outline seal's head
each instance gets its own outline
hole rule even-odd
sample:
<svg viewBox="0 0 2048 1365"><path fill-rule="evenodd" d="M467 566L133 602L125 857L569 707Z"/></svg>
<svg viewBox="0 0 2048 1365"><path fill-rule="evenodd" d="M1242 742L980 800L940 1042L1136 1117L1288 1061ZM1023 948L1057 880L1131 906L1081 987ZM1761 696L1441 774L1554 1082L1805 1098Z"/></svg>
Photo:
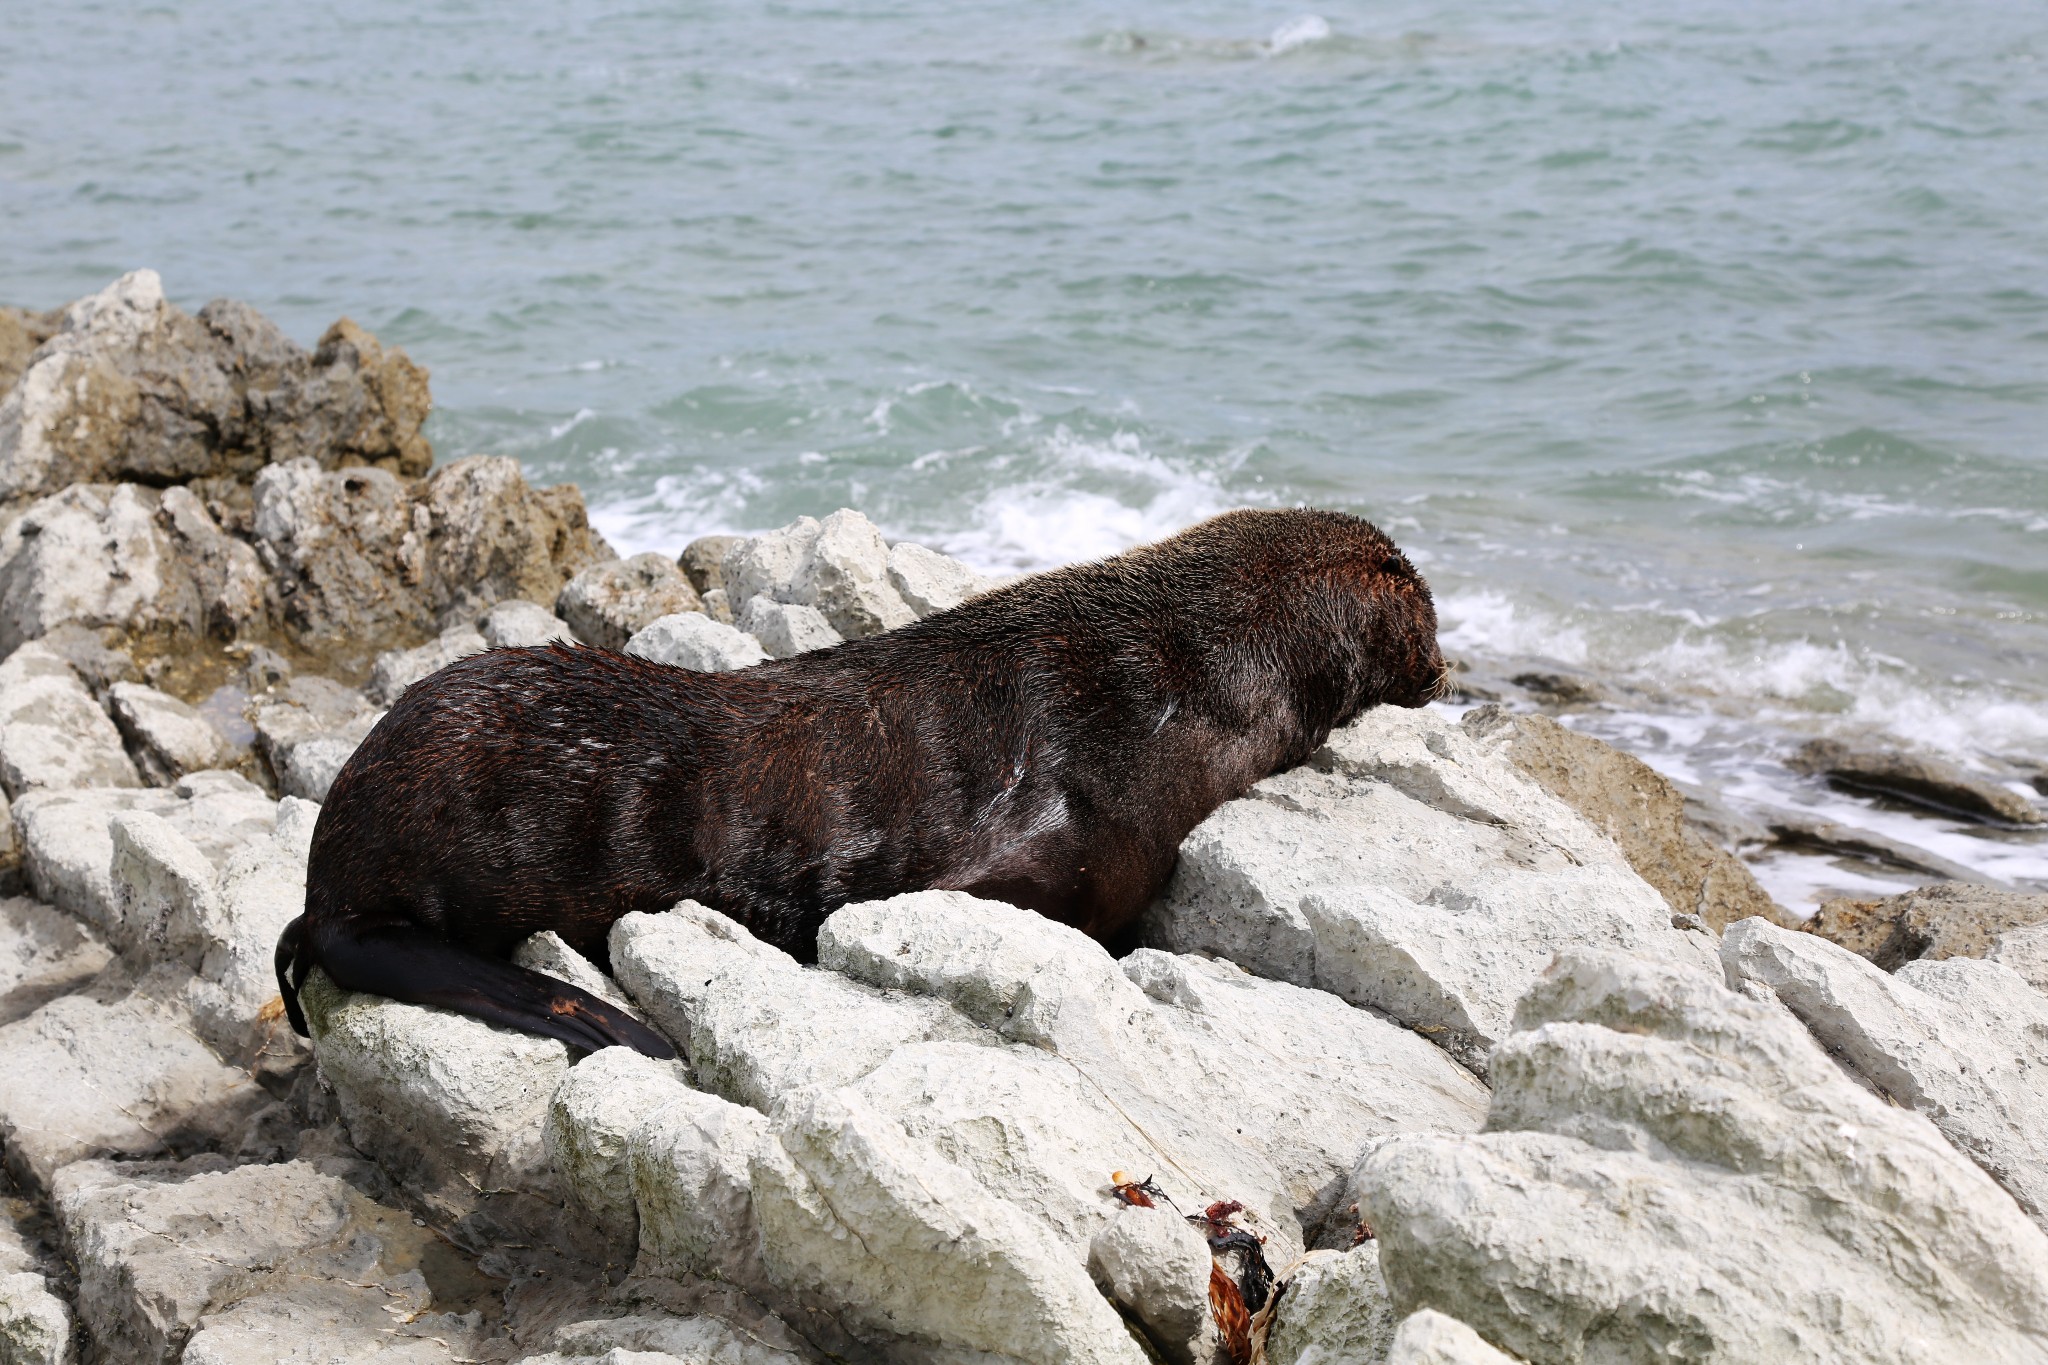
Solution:
<svg viewBox="0 0 2048 1365"><path fill-rule="evenodd" d="M1358 523L1377 543L1364 553L1369 565L1357 581L1354 602L1361 618L1352 627L1354 636L1367 644L1365 687L1360 699L1361 708L1379 703L1417 709L1447 694L1451 677L1438 645L1436 616L1430 589L1405 555L1368 523Z"/></svg>
<svg viewBox="0 0 2048 1365"><path fill-rule="evenodd" d="M1376 704L1418 708L1444 695L1449 678L1437 641L1437 620L1429 587L1398 547L1373 524L1347 514L1316 509L1234 510L1163 543L1185 542L1219 552L1220 565L1236 578L1234 596L1261 628L1256 631L1309 709L1331 724L1342 725Z"/></svg>

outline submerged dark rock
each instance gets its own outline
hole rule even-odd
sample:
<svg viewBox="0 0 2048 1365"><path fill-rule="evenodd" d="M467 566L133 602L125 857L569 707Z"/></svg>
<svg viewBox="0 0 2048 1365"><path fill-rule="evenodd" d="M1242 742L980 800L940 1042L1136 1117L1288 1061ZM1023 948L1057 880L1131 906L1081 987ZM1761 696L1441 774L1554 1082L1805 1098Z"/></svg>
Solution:
<svg viewBox="0 0 2048 1365"><path fill-rule="evenodd" d="M1953 763L1926 754L1830 739L1816 739L1803 746L1787 763L1794 771L1823 777L1838 787L1886 796L1979 821L2015 825L2037 825L2048 821L2036 804L2002 784L1972 774Z"/></svg>

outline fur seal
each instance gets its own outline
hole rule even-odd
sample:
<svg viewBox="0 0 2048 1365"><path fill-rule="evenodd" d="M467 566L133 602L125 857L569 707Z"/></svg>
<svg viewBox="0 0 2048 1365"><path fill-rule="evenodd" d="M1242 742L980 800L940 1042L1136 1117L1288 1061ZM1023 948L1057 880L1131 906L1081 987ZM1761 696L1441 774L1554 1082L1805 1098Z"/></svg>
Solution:
<svg viewBox="0 0 2048 1365"><path fill-rule="evenodd" d="M1018 581L889 633L729 673L698 673L596 648L557 645L474 654L411 687L365 740L335 780L312 837L305 913L282 933L275 961L293 1028L306 1031L295 988L315 963L342 987L442 1007L589 1049L622 1043L659 1058L674 1055L666 1041L601 999L503 960L524 937L547 928L603 964L609 927L627 912L664 910L687 897L723 912L801 960L815 960L817 927L837 906L924 888L954 888L1029 908L1109 942L1125 932L1166 883L1185 835L1212 811L1270 774L1302 762L1339 726L1373 705L1424 706L1445 678L1430 590L1394 544L1368 522L1341 513L1303 509L1232 511L1149 547Z"/></svg>

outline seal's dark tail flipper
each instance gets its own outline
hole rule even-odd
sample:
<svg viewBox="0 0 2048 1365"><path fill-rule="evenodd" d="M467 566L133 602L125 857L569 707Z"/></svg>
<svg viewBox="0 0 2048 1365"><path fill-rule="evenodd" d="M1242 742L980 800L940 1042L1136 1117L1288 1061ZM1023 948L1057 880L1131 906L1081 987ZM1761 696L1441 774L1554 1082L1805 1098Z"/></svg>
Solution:
<svg viewBox="0 0 2048 1365"><path fill-rule="evenodd" d="M280 935L274 955L274 963L281 997L290 1025L299 1036L309 1036L307 1024L298 999L298 983L303 979L305 942L304 918L303 914L289 922Z"/></svg>
<svg viewBox="0 0 2048 1365"><path fill-rule="evenodd" d="M502 1026L552 1038L588 1051L623 1045L660 1060L674 1059L676 1051L667 1040L617 1007L565 982L474 952L412 925L387 925L358 934L336 935L319 943L318 962L338 986L412 1003L444 1008Z"/></svg>

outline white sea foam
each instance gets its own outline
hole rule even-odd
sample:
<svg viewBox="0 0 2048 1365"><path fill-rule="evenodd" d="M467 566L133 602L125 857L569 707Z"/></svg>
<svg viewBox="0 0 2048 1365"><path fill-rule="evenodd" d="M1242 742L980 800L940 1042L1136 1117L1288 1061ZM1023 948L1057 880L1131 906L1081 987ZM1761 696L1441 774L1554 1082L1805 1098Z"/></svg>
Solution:
<svg viewBox="0 0 2048 1365"><path fill-rule="evenodd" d="M1770 705L1782 713L1805 711L1833 727L1881 730L1907 742L1966 761L1979 756L2048 752L2048 704L2008 694L1986 684L1943 684L1927 678L1902 661L1835 642L1824 645L1802 640L1763 643L1745 650L1697 637L1681 639L1623 665L1628 673L1668 685L1676 681L1696 690L1731 699L1747 699Z"/></svg>
<svg viewBox="0 0 2048 1365"><path fill-rule="evenodd" d="M704 534L748 527L747 505L768 487L763 477L752 469L716 470L697 468L684 473L660 476L650 493L633 501L591 507L590 522L620 554L626 556L649 551L675 554L688 539Z"/></svg>
<svg viewBox="0 0 2048 1365"><path fill-rule="evenodd" d="M1584 664L1590 654L1584 632L1525 604L1514 603L1502 593L1490 590L1448 592L1437 598L1440 643L1452 654L1463 652L1483 656L1538 656L1569 664Z"/></svg>
<svg viewBox="0 0 2048 1365"><path fill-rule="evenodd" d="M1044 474L998 487L983 497L972 514L970 531L941 539L942 548L988 572L1024 572L1099 557L1160 538L1243 502L1210 474L1159 458L1132 432L1116 432L1105 438L1084 437L1061 425L1035 442Z"/></svg>
<svg viewBox="0 0 2048 1365"><path fill-rule="evenodd" d="M549 427L549 440L558 440L597 415L595 411L589 408L580 408L567 420Z"/></svg>
<svg viewBox="0 0 2048 1365"><path fill-rule="evenodd" d="M1310 14L1291 19L1274 28L1267 41L1267 50L1272 55L1278 55L1297 48L1325 41L1332 36L1332 27L1322 16Z"/></svg>

